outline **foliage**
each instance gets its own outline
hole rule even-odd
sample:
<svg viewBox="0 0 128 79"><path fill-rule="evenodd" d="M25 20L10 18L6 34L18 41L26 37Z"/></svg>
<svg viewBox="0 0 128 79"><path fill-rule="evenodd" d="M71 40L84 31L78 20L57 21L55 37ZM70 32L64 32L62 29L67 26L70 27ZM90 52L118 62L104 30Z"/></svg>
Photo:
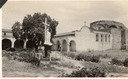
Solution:
<svg viewBox="0 0 128 79"><path fill-rule="evenodd" d="M19 61L30 62L32 59L32 57L30 53L23 53L23 52L19 54L19 58L18 59Z"/></svg>
<svg viewBox="0 0 128 79"><path fill-rule="evenodd" d="M75 58L76 60L80 60L89 61L97 63L100 61L100 56L87 56L83 54L78 54Z"/></svg>
<svg viewBox="0 0 128 79"><path fill-rule="evenodd" d="M82 60L86 61L90 62L88 61L98 63L100 60L100 55L96 56L88 56L83 53L77 54L72 53L74 52L62 52L63 54L74 59L81 61Z"/></svg>
<svg viewBox="0 0 128 79"><path fill-rule="evenodd" d="M125 59L123 63L125 67L128 67L128 58L126 59Z"/></svg>
<svg viewBox="0 0 128 79"><path fill-rule="evenodd" d="M23 27L24 35L25 39L29 39L33 40L39 44L40 42L44 43L44 31L45 27L43 23L45 22L45 18L47 18L47 22L50 26L49 27L49 31L51 34L51 40L56 33L56 28L58 24L58 22L56 20L52 19L51 18L51 17L44 13L44 14L39 13L35 13L32 15L28 15L24 17L22 25L23 25Z"/></svg>
<svg viewBox="0 0 128 79"><path fill-rule="evenodd" d="M15 38L16 39L20 38L22 34L21 26L22 28L20 21L19 23L18 21L14 23L12 27L12 31L13 35Z"/></svg>
<svg viewBox="0 0 128 79"><path fill-rule="evenodd" d="M98 62L100 61L100 57L98 56L92 56L92 61L91 62L99 63Z"/></svg>
<svg viewBox="0 0 128 79"><path fill-rule="evenodd" d="M106 74L104 70L97 67L93 67L95 68L88 68L90 69L85 68L79 69L81 70L74 71L70 74L62 75L62 77L106 77Z"/></svg>
<svg viewBox="0 0 128 79"><path fill-rule="evenodd" d="M123 65L123 61L121 61L115 58L113 58L111 62L111 64L119 65Z"/></svg>
<svg viewBox="0 0 128 79"><path fill-rule="evenodd" d="M86 57L82 54L78 54L75 59L77 60L81 60L85 58Z"/></svg>
<svg viewBox="0 0 128 79"><path fill-rule="evenodd" d="M13 26L12 27L13 36L17 39L19 38L25 40L27 39L30 40L34 41L35 45L34 43L34 46L37 51L39 49L37 49L40 44L43 45L44 41L44 33L45 25L44 27L45 18L47 18L47 22L49 25L49 32L51 33L51 37L50 39L52 43L52 39L53 37L56 33L56 28L58 24L58 21L57 21L53 19L45 13L44 14L38 13L33 13L35 14L31 15L30 14L24 17L22 24L19 23L21 22L15 22Z"/></svg>

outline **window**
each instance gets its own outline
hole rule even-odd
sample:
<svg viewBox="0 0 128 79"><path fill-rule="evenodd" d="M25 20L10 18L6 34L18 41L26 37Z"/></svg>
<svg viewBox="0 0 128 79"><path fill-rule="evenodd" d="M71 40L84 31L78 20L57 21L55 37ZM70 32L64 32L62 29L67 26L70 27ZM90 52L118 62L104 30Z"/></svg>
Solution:
<svg viewBox="0 0 128 79"><path fill-rule="evenodd" d="M101 42L103 42L103 34L101 34Z"/></svg>
<svg viewBox="0 0 128 79"><path fill-rule="evenodd" d="M4 32L4 37L6 34L6 32Z"/></svg>
<svg viewBox="0 0 128 79"><path fill-rule="evenodd" d="M96 34L96 41L99 41L99 36L100 35Z"/></svg>
<svg viewBox="0 0 128 79"><path fill-rule="evenodd" d="M107 42L107 33L105 36L105 42Z"/></svg>
<svg viewBox="0 0 128 79"><path fill-rule="evenodd" d="M108 40L110 43L110 35L108 35Z"/></svg>

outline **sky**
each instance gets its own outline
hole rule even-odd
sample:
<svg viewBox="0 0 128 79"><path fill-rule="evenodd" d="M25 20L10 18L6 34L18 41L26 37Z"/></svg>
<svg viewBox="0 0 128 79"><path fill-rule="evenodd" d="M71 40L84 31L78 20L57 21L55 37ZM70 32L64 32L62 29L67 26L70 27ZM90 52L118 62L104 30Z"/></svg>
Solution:
<svg viewBox="0 0 128 79"><path fill-rule="evenodd" d="M57 27L57 34L60 33L69 32L74 30L78 30L83 26L84 26L86 22L87 27L88 26L90 26L90 23L95 21L102 20L112 20L123 23L128 29L128 1L123 0L121 1L103 1L99 0L101 1L7 1L7 2L2 8L2 29L11 29L12 25L17 21L21 22L22 24L23 19L27 14L31 14L32 15L35 13L39 12L43 14L43 13L47 13L51 18L56 20L60 23L59 24Z"/></svg>

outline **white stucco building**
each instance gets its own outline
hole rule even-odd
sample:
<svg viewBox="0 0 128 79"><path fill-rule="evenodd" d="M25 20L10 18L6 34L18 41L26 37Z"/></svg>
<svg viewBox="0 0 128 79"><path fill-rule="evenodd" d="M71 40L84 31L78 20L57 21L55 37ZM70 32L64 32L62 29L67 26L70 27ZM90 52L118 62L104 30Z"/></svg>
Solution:
<svg viewBox="0 0 128 79"><path fill-rule="evenodd" d="M71 32L58 34L54 36L53 41L54 41L53 50L58 51L69 51L67 52L74 51L81 51L79 52L86 51L104 50L111 49L128 49L128 29L121 23L113 21L109 21L103 20L102 21L98 21L91 23L90 22L90 27L86 26L86 25L80 28L82 29L74 31Z"/></svg>

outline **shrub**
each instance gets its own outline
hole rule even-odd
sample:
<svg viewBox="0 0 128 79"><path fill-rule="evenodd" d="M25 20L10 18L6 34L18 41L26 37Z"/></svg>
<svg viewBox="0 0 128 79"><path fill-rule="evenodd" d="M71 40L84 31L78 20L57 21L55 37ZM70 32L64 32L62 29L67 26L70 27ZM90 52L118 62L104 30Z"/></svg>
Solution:
<svg viewBox="0 0 128 79"><path fill-rule="evenodd" d="M85 58L83 54L79 54L74 58L77 60L81 60Z"/></svg>
<svg viewBox="0 0 128 79"><path fill-rule="evenodd" d="M15 50L15 48L10 48L5 51L10 51L14 52Z"/></svg>
<svg viewBox="0 0 128 79"><path fill-rule="evenodd" d="M92 57L90 56L86 56L85 54L84 59L84 61L92 61Z"/></svg>
<svg viewBox="0 0 128 79"><path fill-rule="evenodd" d="M76 60L80 60L89 61L97 63L100 61L100 56L87 56L83 54L78 54L75 58Z"/></svg>
<svg viewBox="0 0 128 79"><path fill-rule="evenodd" d="M123 65L126 67L128 67L128 58L124 60Z"/></svg>
<svg viewBox="0 0 128 79"><path fill-rule="evenodd" d="M68 75L69 74L63 75L61 76L64 77L106 77L106 74L104 70L97 67L93 67L95 68L88 68L90 69L84 68L83 68L77 71L73 71L72 73Z"/></svg>
<svg viewBox="0 0 128 79"><path fill-rule="evenodd" d="M93 62L98 63L100 59L100 56L92 56L92 58L91 62Z"/></svg>
<svg viewBox="0 0 128 79"><path fill-rule="evenodd" d="M115 58L113 58L111 62L111 64L122 65L123 65L123 62Z"/></svg>
<svg viewBox="0 0 128 79"><path fill-rule="evenodd" d="M17 60L21 61L30 62L32 59L32 57L30 53L23 53L23 52L19 54L19 59Z"/></svg>

